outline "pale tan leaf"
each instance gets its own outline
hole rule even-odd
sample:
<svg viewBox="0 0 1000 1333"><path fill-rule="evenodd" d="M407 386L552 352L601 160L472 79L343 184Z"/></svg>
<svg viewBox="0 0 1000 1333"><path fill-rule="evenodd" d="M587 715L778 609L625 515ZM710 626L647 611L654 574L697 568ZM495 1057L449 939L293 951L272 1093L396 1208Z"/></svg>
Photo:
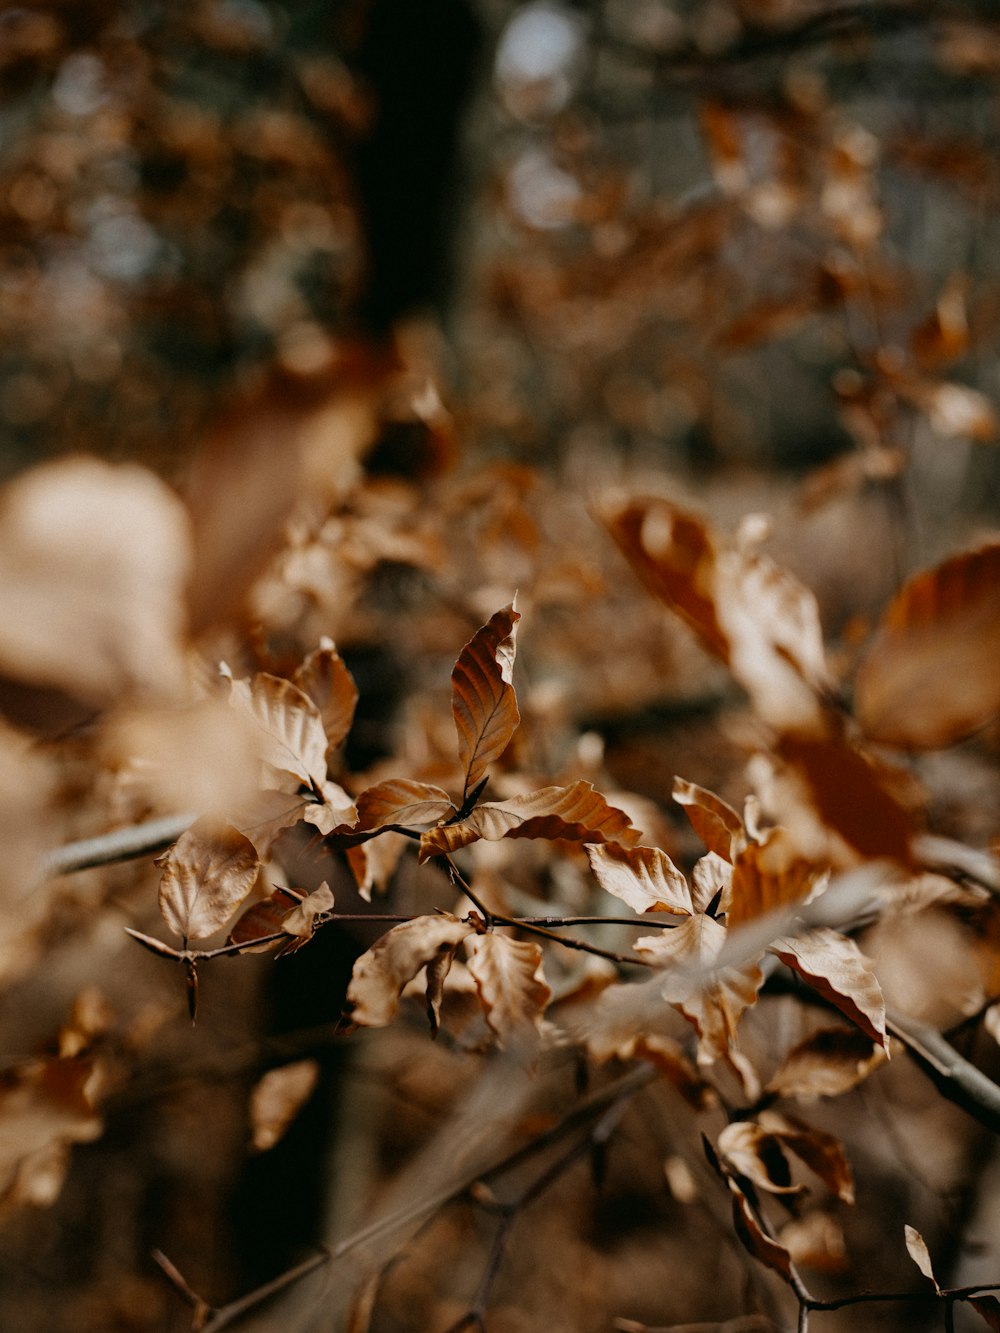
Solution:
<svg viewBox="0 0 1000 1333"><path fill-rule="evenodd" d="M313 799L294 791L268 789L257 791L242 801L230 813L230 822L251 841L262 859L269 855L274 844L284 830L300 822Z"/></svg>
<svg viewBox="0 0 1000 1333"><path fill-rule="evenodd" d="M884 999L870 959L866 958L853 940L828 928L820 928L800 937L778 939L769 947L784 963L795 971L883 1048L887 1048Z"/></svg>
<svg viewBox="0 0 1000 1333"><path fill-rule="evenodd" d="M167 485L150 472L136 465L116 466L83 457L63 459L20 474L0 494L0 673L22 682L61 689L99 706L136 692L178 695L185 682L184 643L186 624L184 594L191 561L189 523L182 505Z"/></svg>
<svg viewBox="0 0 1000 1333"><path fill-rule="evenodd" d="M314 825L322 834L326 835L347 825L354 825L357 820L357 809L347 792L337 783L325 779L312 787L312 799L307 801L302 812L303 820Z"/></svg>
<svg viewBox="0 0 1000 1333"><path fill-rule="evenodd" d="M282 946L283 924L285 919L303 900L303 891L279 886L267 897L253 904L242 913L228 934L226 944L242 944L244 952L262 952ZM279 939L270 939L263 945L260 941L276 935Z"/></svg>
<svg viewBox="0 0 1000 1333"><path fill-rule="evenodd" d="M311 892L281 920L281 928L285 933L299 938L304 942L311 938L317 927L317 918L333 910L334 896L325 880L319 887Z"/></svg>
<svg viewBox="0 0 1000 1333"><path fill-rule="evenodd" d="M734 1121L723 1129L716 1142L716 1148L720 1159L728 1169L747 1179L759 1188L773 1194L798 1194L803 1192L803 1187L792 1182L789 1164L777 1136L751 1121Z"/></svg>
<svg viewBox="0 0 1000 1333"><path fill-rule="evenodd" d="M728 903L727 924L730 929L784 906L805 899L822 873L801 856L787 832L779 827L770 830L764 842L748 844L736 857L733 864L732 887Z"/></svg>
<svg viewBox="0 0 1000 1333"><path fill-rule="evenodd" d="M822 725L823 711L819 699L830 683L816 601L811 593L772 561L738 544L729 546L719 540L704 520L663 498L639 497L608 505L602 518L634 570L655 595L684 619L695 632L705 647L724 663L747 692L757 712L766 722L783 729L813 731Z"/></svg>
<svg viewBox="0 0 1000 1333"><path fill-rule="evenodd" d="M502 1046L516 1040L536 1037L547 1005L552 993L543 976L541 948L537 944L494 933L467 937L465 944L469 970L475 980L488 1023Z"/></svg>
<svg viewBox="0 0 1000 1333"><path fill-rule="evenodd" d="M935 433L947 439L960 439L986 443L994 442L1000 430L996 408L993 402L987 395L972 387L951 381L918 381L907 386L905 396L926 412L928 420Z"/></svg>
<svg viewBox="0 0 1000 1333"><path fill-rule="evenodd" d="M718 796L704 788L679 777L675 777L672 791L673 799L684 808L690 823L708 850L730 863L746 843L746 835L742 820L737 812Z"/></svg>
<svg viewBox="0 0 1000 1333"><path fill-rule="evenodd" d="M853 1205L855 1197L852 1172L840 1140L833 1135L786 1115L766 1109L759 1115L759 1124L762 1130L772 1134L793 1153L844 1203Z"/></svg>
<svg viewBox="0 0 1000 1333"><path fill-rule="evenodd" d="M765 1233L754 1213L747 1197L731 1178L728 1183L733 1197L733 1216L736 1233L748 1252L763 1265L776 1272L787 1282L792 1282L795 1273L790 1254L783 1246Z"/></svg>
<svg viewBox="0 0 1000 1333"><path fill-rule="evenodd" d="M400 993L410 980L428 963L443 953L453 953L458 944L473 931L472 925L446 913L433 916L420 916L392 928L355 962L347 994L353 1021L365 1026L383 1026L391 1022L397 1010Z"/></svg>
<svg viewBox="0 0 1000 1333"><path fill-rule="evenodd" d="M873 740L906 748L934 748L949 745L989 721L1000 712L1000 675L995 667L1000 657L1000 543L993 543L952 558L910 580L892 601L862 662L855 681L855 711L866 734Z"/></svg>
<svg viewBox="0 0 1000 1333"><path fill-rule="evenodd" d="M617 843L632 846L640 840L642 834L632 827L626 814L610 804L589 782L581 780L568 787L550 787L500 802L488 802L478 805L464 821L428 830L421 838L420 859L456 850L479 839L496 840L504 838L538 838L586 843Z"/></svg>
<svg viewBox="0 0 1000 1333"><path fill-rule="evenodd" d="M437 1036L440 1026L440 1015L446 981L454 961L454 951L445 951L438 954L426 963L426 1004L432 1039Z"/></svg>
<svg viewBox="0 0 1000 1333"><path fill-rule="evenodd" d="M390 826L414 829L442 820L455 813L455 808L446 791L432 784L403 778L385 780L368 788L357 797L357 831L374 831Z"/></svg>
<svg viewBox="0 0 1000 1333"><path fill-rule="evenodd" d="M308 655L295 673L294 682L315 704L320 713L329 749L334 749L342 743L350 731L358 698L358 690L350 673L336 649L332 640L323 637L318 649Z"/></svg>
<svg viewBox="0 0 1000 1333"><path fill-rule="evenodd" d="M873 1070L883 1064L887 1058L885 1048L859 1029L853 1028L820 1029L792 1049L767 1085L767 1091L775 1096L811 1098L839 1096L861 1083Z"/></svg>
<svg viewBox="0 0 1000 1333"><path fill-rule="evenodd" d="M5 1209L27 1204L44 1207L54 1202L62 1186L69 1160L69 1147L74 1143L91 1142L100 1136L103 1126L96 1110L96 1092L101 1080L101 1066L94 1057L67 1059L42 1059L7 1071L0 1093L0 1121L4 1128L0 1140L0 1207Z"/></svg>
<svg viewBox="0 0 1000 1333"><path fill-rule="evenodd" d="M820 1210L815 1210L785 1224L781 1229L778 1236L779 1243L788 1251L794 1264L809 1268L822 1273L839 1274L849 1270L848 1255L843 1231L836 1219L827 1212Z"/></svg>
<svg viewBox="0 0 1000 1333"><path fill-rule="evenodd" d="M604 890L623 901L636 912L662 912L690 916L694 911L690 890L684 877L663 851L658 848L640 846L627 848L614 843L587 844L586 850L594 876Z"/></svg>
<svg viewBox="0 0 1000 1333"><path fill-rule="evenodd" d="M231 705L252 720L259 730L265 777L260 786L294 792L301 786L318 788L326 779L326 758L327 742L319 710L310 698L289 680L260 672L251 680L231 680Z"/></svg>
<svg viewBox="0 0 1000 1333"><path fill-rule="evenodd" d="M233 827L207 817L196 822L158 862L162 868L159 896L160 910L169 928L183 939L202 939L212 934L230 918L253 888L261 863L252 842Z"/></svg>
<svg viewBox="0 0 1000 1333"><path fill-rule="evenodd" d="M927 1245L921 1233L913 1227L907 1224L904 1228L904 1235L906 1248L911 1258L921 1272L934 1286L936 1291L941 1291L933 1271L933 1266Z"/></svg>
<svg viewBox="0 0 1000 1333"><path fill-rule="evenodd" d="M733 878L733 866L714 852L709 852L697 860L692 869L690 883L692 901L696 912L707 912L714 901L718 898L718 907L715 914L725 913L729 910Z"/></svg>
<svg viewBox="0 0 1000 1333"><path fill-rule="evenodd" d="M460 764L465 774L464 796L477 787L486 775L489 765L503 754L520 721L512 680L516 648L517 626L521 616L512 603L493 616L463 648L452 672L452 710L458 737Z"/></svg>
<svg viewBox="0 0 1000 1333"><path fill-rule="evenodd" d="M306 1059L270 1070L262 1076L251 1091L249 1109L252 1147L255 1152L264 1152L275 1146L316 1087L319 1075L319 1065L314 1059Z"/></svg>
<svg viewBox="0 0 1000 1333"><path fill-rule="evenodd" d="M693 1023L699 1033L698 1054L699 1063L708 1064L727 1055L735 1039L739 1018L755 1001L764 976L757 966L729 968L700 977L696 973L710 969L726 941L726 928L719 922L703 914L687 918L676 928L636 940L633 947L642 956L665 970L660 986L660 994Z"/></svg>

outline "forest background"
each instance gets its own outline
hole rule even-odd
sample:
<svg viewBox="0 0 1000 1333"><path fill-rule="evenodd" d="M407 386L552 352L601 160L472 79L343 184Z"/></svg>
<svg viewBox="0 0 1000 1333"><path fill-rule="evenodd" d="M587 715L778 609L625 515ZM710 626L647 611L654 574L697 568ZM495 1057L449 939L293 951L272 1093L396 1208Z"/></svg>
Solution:
<svg viewBox="0 0 1000 1333"><path fill-rule="evenodd" d="M69 1L0 11L0 831L1 835L0 1327L22 1330L284 1329L701 1330L1000 1328L1000 1086L998 417L1000 20L986 0L594 0L576 5L503 0Z"/></svg>

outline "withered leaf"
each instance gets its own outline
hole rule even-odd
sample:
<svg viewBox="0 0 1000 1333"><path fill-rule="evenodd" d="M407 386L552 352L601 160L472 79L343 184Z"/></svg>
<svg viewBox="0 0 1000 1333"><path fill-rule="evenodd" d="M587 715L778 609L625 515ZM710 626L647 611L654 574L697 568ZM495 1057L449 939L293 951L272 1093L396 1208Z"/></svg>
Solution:
<svg viewBox="0 0 1000 1333"><path fill-rule="evenodd" d="M921 1272L934 1286L936 1291L941 1291L933 1270L933 1266L927 1245L921 1233L915 1228L907 1224L904 1228L904 1235L906 1248L911 1258Z"/></svg>
<svg viewBox="0 0 1000 1333"><path fill-rule="evenodd" d="M542 974L542 950L537 944L493 933L468 937L465 944L469 971L475 980L487 1022L502 1046L515 1040L536 1036L552 993Z"/></svg>
<svg viewBox="0 0 1000 1333"><path fill-rule="evenodd" d="M994 1295L968 1297L968 1303L982 1318L989 1329L994 1333L1000 1333L1000 1301Z"/></svg>
<svg viewBox="0 0 1000 1333"><path fill-rule="evenodd" d="M405 849L406 839L400 834L383 832L380 836L358 845L346 848L345 855L357 885L359 894L365 901L371 901L372 892L384 893Z"/></svg>
<svg viewBox="0 0 1000 1333"><path fill-rule="evenodd" d="M454 806L446 791L432 784L403 778L385 780L368 788L357 797L357 831L373 832L391 825L411 829L434 823L454 813Z"/></svg>
<svg viewBox="0 0 1000 1333"><path fill-rule="evenodd" d="M512 680L516 648L517 626L521 616L512 603L493 616L462 649L452 673L452 710L458 737L460 763L465 775L463 798L486 777L488 766L504 752L520 721Z"/></svg>
<svg viewBox="0 0 1000 1333"><path fill-rule="evenodd" d="M262 859L267 857L281 833L302 820L311 798L296 791L270 789L256 791L230 812L230 822L251 841Z"/></svg>
<svg viewBox="0 0 1000 1333"><path fill-rule="evenodd" d="M672 791L673 799L684 808L692 827L710 852L714 853L730 863L746 843L746 835L742 820L735 810L715 794L700 786L679 777L675 777Z"/></svg>
<svg viewBox="0 0 1000 1333"><path fill-rule="evenodd" d="M783 906L805 899L821 873L799 854L794 843L786 831L780 828L771 829L762 843L749 843L734 859L731 893L728 900L727 924L731 929Z"/></svg>
<svg viewBox="0 0 1000 1333"><path fill-rule="evenodd" d="M611 805L589 782L581 780L568 787L550 787L500 802L488 802L478 805L464 821L431 829L421 836L420 861L443 852L452 852L479 839L496 840L504 838L537 838L587 843L618 843L633 846L641 837L624 812Z"/></svg>
<svg viewBox="0 0 1000 1333"><path fill-rule="evenodd" d="M788 1250L794 1264L804 1266L819 1272L838 1274L848 1271L849 1265L846 1244L843 1231L836 1219L830 1213L820 1210L815 1210L785 1224L779 1232L778 1239L781 1245Z"/></svg>
<svg viewBox="0 0 1000 1333"><path fill-rule="evenodd" d="M318 888L311 892L281 920L281 930L294 938L281 950L285 954L293 952L312 937L317 928L318 917L333 910L334 896L325 880Z"/></svg>
<svg viewBox="0 0 1000 1333"><path fill-rule="evenodd" d="M778 1194L795 1194L803 1192L803 1187L792 1182L790 1167L777 1136L751 1121L734 1121L723 1129L715 1143L719 1158L728 1168L767 1192Z"/></svg>
<svg viewBox="0 0 1000 1333"><path fill-rule="evenodd" d="M248 716L259 727L265 772L263 787L295 792L302 786L319 788L326 779L326 760L327 740L319 710L316 705L299 687L287 679L259 672L252 680L231 680L230 702L234 708Z"/></svg>
<svg viewBox="0 0 1000 1333"><path fill-rule="evenodd" d="M356 961L347 993L353 1021L365 1026L383 1026L391 1022L397 1010L400 992L425 965L443 953L453 953L458 944L474 929L472 925L449 914L444 913L432 916L425 915L393 927Z"/></svg>
<svg viewBox="0 0 1000 1333"><path fill-rule="evenodd" d="M764 976L757 965L712 971L712 966L726 941L726 928L708 915L700 914L687 918L679 927L634 941L635 950L655 964L666 969L660 987L661 996L693 1022L699 1036L698 1063L707 1064L726 1057L735 1038L740 1017L755 1001Z"/></svg>
<svg viewBox="0 0 1000 1333"><path fill-rule="evenodd" d="M858 1028L822 1028L793 1048L767 1085L767 1091L777 1096L812 1098L838 1096L855 1087L887 1059L885 1049Z"/></svg>
<svg viewBox="0 0 1000 1333"><path fill-rule="evenodd" d="M728 1183L733 1197L733 1211L734 1227L739 1238L750 1254L762 1264L776 1272L787 1282L793 1281L794 1269L789 1252L774 1239L766 1234L755 1216L747 1196L731 1178Z"/></svg>
<svg viewBox="0 0 1000 1333"><path fill-rule="evenodd" d="M932 748L950 745L1000 713L1000 675L995 668L1000 655L1000 543L993 543L952 558L910 580L892 601L862 662L855 680L855 711L865 733L873 740L906 748Z"/></svg>
<svg viewBox="0 0 1000 1333"><path fill-rule="evenodd" d="M101 1079L101 1065L94 1057L37 1060L7 1072L0 1090L0 1119L4 1125L0 1141L0 1206L11 1207L26 1204L48 1206L58 1197L69 1163L69 1154L72 1143L93 1141L102 1133L102 1122L96 1111L96 1091Z"/></svg>
<svg viewBox="0 0 1000 1333"><path fill-rule="evenodd" d="M735 679L744 687L760 717L778 728L810 732L822 727L823 711L819 698L830 685L817 606L814 595L774 562L739 545L729 546L718 540L705 520L662 497L636 497L607 507L602 518L636 573L651 591L690 625L706 648L728 666Z"/></svg>
<svg viewBox="0 0 1000 1333"><path fill-rule="evenodd" d="M636 912L662 912L690 916L695 911L687 881L665 853L658 848L641 846L627 848L615 843L587 844L586 849L595 878L604 890L623 901Z"/></svg>
<svg viewBox="0 0 1000 1333"><path fill-rule="evenodd" d="M853 940L828 928L819 928L799 937L775 940L770 948L784 963L798 973L872 1039L887 1049L884 999L870 960L864 956Z"/></svg>
<svg viewBox="0 0 1000 1333"><path fill-rule="evenodd" d="M358 692L355 682L331 639L323 637L318 648L307 656L295 673L294 683L315 705L319 711L326 736L328 749L334 749L342 743L350 731L358 698Z"/></svg>
<svg viewBox="0 0 1000 1333"><path fill-rule="evenodd" d="M169 928L183 939L202 939L212 934L229 919L253 888L261 863L252 842L230 825L206 818L196 822L158 862L162 868L159 896L160 910Z"/></svg>
<svg viewBox="0 0 1000 1333"><path fill-rule="evenodd" d="M278 887L267 897L253 904L242 913L229 933L226 943L243 945L245 952L266 951L282 945L282 939L270 940L265 944L258 943L264 938L283 934L282 921L304 900L301 890L283 887Z"/></svg>
<svg viewBox="0 0 1000 1333"><path fill-rule="evenodd" d="M793 1153L845 1204L854 1204L853 1176L841 1142L833 1135L778 1112L765 1110L759 1117L760 1127L777 1138Z"/></svg>
<svg viewBox="0 0 1000 1333"><path fill-rule="evenodd" d="M709 852L697 860L692 869L690 883L691 896L696 912L707 912L717 898L719 904L712 915L728 912L732 890L733 868L731 864L713 852Z"/></svg>
<svg viewBox="0 0 1000 1333"><path fill-rule="evenodd" d="M319 1074L319 1065L314 1059L305 1059L270 1070L264 1074L251 1091L249 1109L252 1147L255 1152L266 1152L280 1140L296 1115L315 1089Z"/></svg>

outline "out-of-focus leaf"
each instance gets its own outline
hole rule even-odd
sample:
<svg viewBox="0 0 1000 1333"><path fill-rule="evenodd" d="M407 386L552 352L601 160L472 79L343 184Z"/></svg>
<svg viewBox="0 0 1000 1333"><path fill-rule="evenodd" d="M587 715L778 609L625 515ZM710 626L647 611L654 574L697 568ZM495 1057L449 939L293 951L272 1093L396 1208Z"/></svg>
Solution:
<svg viewBox="0 0 1000 1333"><path fill-rule="evenodd" d="M887 1058L885 1049L858 1028L829 1028L819 1030L793 1048L767 1084L767 1091L777 1096L811 1098L839 1096L861 1083L873 1070L883 1064Z"/></svg>
<svg viewBox="0 0 1000 1333"><path fill-rule="evenodd" d="M800 937L778 939L770 947L772 952L807 981L872 1039L887 1049L884 999L870 960L864 956L853 940L827 928L820 928Z"/></svg>
<svg viewBox="0 0 1000 1333"><path fill-rule="evenodd" d="M283 932L283 921L303 900L302 891L293 888L278 887L267 897L253 904L242 913L229 933L226 943L244 945L244 952L262 952L280 947L283 942L280 938L262 945L255 942L274 935L280 936Z"/></svg>
<svg viewBox="0 0 1000 1333"><path fill-rule="evenodd" d="M995 441L1000 430L996 409L991 399L980 391L967 385L948 381L921 381L901 387L901 394L924 411L933 430L946 439L960 439L986 443Z"/></svg>
<svg viewBox="0 0 1000 1333"><path fill-rule="evenodd" d="M779 1243L788 1251L795 1265L801 1265L822 1273L839 1274L848 1270L849 1264L847 1250L842 1228L830 1213L820 1210L815 1210L785 1224L781 1229L778 1236Z"/></svg>
<svg viewBox="0 0 1000 1333"><path fill-rule="evenodd" d="M324 636L316 650L307 656L295 674L294 683L309 697L319 710L329 749L338 748L350 731L358 698L357 686L332 641Z"/></svg>
<svg viewBox="0 0 1000 1333"><path fill-rule="evenodd" d="M1000 1333L1000 1300L996 1297L991 1295L970 1297L967 1303L981 1316L987 1327L995 1333Z"/></svg>
<svg viewBox="0 0 1000 1333"><path fill-rule="evenodd" d="M604 890L623 901L636 912L662 912L690 916L695 911L687 881L665 853L658 848L640 846L627 848L615 843L587 844L586 849L594 876Z"/></svg>
<svg viewBox="0 0 1000 1333"><path fill-rule="evenodd" d="M716 973L709 970L725 943L727 930L721 923L705 914L688 917L679 927L634 941L635 950L657 966L666 969L659 988L662 997L677 1008L693 1023L699 1034L698 1063L707 1064L726 1057L735 1038L740 1017L755 1001L764 976L758 967L728 968ZM702 977L696 972L708 970L708 974Z"/></svg>
<svg viewBox="0 0 1000 1333"><path fill-rule="evenodd" d="M904 1235L907 1252L921 1272L934 1286L936 1291L941 1291L933 1270L933 1266L927 1245L921 1233L915 1228L907 1224L904 1228Z"/></svg>
<svg viewBox="0 0 1000 1333"><path fill-rule="evenodd" d="M833 831L855 852L866 858L888 858L906 864L912 862L911 839L915 830L910 814L883 783L870 763L844 740L835 737L819 738L785 735L778 744L779 752L803 783L808 802L826 829Z"/></svg>
<svg viewBox="0 0 1000 1333"><path fill-rule="evenodd" d="M484 779L490 764L504 752L520 721L512 679L516 648L517 626L521 616L512 603L493 616L462 649L452 673L452 710L458 737L460 763L465 775L463 799Z"/></svg>
<svg viewBox="0 0 1000 1333"><path fill-rule="evenodd" d="M718 1098L714 1088L699 1075L695 1066L685 1053L680 1043L672 1038L654 1033L636 1035L627 1052L618 1051L619 1058L625 1059L638 1058L646 1060L662 1073L692 1108L701 1112L718 1105Z"/></svg>
<svg viewBox="0 0 1000 1333"><path fill-rule="evenodd" d="M392 928L355 962L347 994L353 1021L365 1026L383 1026L391 1022L397 1010L400 993L410 980L429 962L444 953L453 953L458 944L473 931L472 925L449 914L421 916Z"/></svg>
<svg viewBox="0 0 1000 1333"><path fill-rule="evenodd" d="M257 791L230 812L230 822L253 843L262 860L268 856L276 840L284 830L300 822L312 799L298 792L270 789Z"/></svg>
<svg viewBox="0 0 1000 1333"><path fill-rule="evenodd" d="M731 893L728 902L727 925L731 928L745 923L778 908L805 899L820 874L812 864L799 855L793 842L785 830L776 828L769 831L764 842L748 844L734 859Z"/></svg>
<svg viewBox="0 0 1000 1333"><path fill-rule="evenodd" d="M602 518L627 559L650 591L686 621L707 649L727 665L765 721L782 730L814 732L824 729L824 711L819 699L830 685L816 600L810 592L769 559L737 545L728 546L718 540L704 520L663 498L637 497L607 507Z"/></svg>
<svg viewBox="0 0 1000 1333"><path fill-rule="evenodd" d="M26 1204L45 1207L53 1203L59 1194L69 1163L69 1152L73 1143L91 1142L101 1135L103 1124L96 1111L96 1092L101 1080L101 1064L92 1057L39 1060L8 1072L0 1089L0 1122L4 1126L0 1141L0 1208L11 1208Z"/></svg>
<svg viewBox="0 0 1000 1333"><path fill-rule="evenodd" d="M469 970L475 980L488 1023L502 1047L518 1039L536 1036L552 992L542 976L542 949L533 942L517 940L495 933L467 937L465 945Z"/></svg>
<svg viewBox="0 0 1000 1333"><path fill-rule="evenodd" d="M499 802L488 802L477 806L466 819L458 823L431 829L421 836L421 861L443 852L452 852L479 839L496 840L504 838L537 838L587 843L616 843L632 846L640 840L641 832L632 827L627 814L611 805L588 781L581 780L568 787L551 787Z"/></svg>
<svg viewBox="0 0 1000 1333"><path fill-rule="evenodd" d="M719 1135L716 1144L718 1155L728 1168L767 1192L777 1194L797 1194L803 1192L803 1187L793 1183L789 1164L777 1136L751 1121L735 1121L726 1126Z"/></svg>
<svg viewBox="0 0 1000 1333"><path fill-rule="evenodd" d="M259 727L261 748L266 775L260 786L294 792L301 786L320 788L326 777L326 759L327 741L319 710L312 700L292 681L259 672L252 680L232 680L230 698L232 706L250 718Z"/></svg>
<svg viewBox="0 0 1000 1333"><path fill-rule="evenodd" d="M1000 675L995 667L1000 657L1000 542L954 557L910 580L889 605L855 679L855 710L865 733L873 740L906 748L932 748L949 745L1000 713Z"/></svg>
<svg viewBox="0 0 1000 1333"><path fill-rule="evenodd" d="M253 888L260 865L258 854L250 840L233 827L211 819L203 819L196 822L158 862L162 868L159 896L160 910L169 928L183 939L200 939L211 935L229 919Z"/></svg>
<svg viewBox="0 0 1000 1333"><path fill-rule="evenodd" d="M178 694L187 676L183 657L185 628L184 589L191 562L189 522L179 499L152 473L135 465L114 466L91 459L68 458L30 470L9 483L0 496L0 672L19 681L61 689L98 706L137 691L170 696Z"/></svg>
<svg viewBox="0 0 1000 1333"><path fill-rule="evenodd" d="M294 1118L315 1089L319 1075L319 1066L314 1059L306 1059L270 1070L262 1076L251 1091L249 1109L252 1147L255 1152L266 1152L279 1141Z"/></svg>
<svg viewBox="0 0 1000 1333"><path fill-rule="evenodd" d="M704 788L681 778L675 777L672 791L673 799L683 807L690 823L708 850L730 863L746 843L746 835L742 820L736 811L718 796Z"/></svg>
<svg viewBox="0 0 1000 1333"><path fill-rule="evenodd" d="M854 1204L853 1176L841 1142L833 1135L775 1111L763 1111L759 1117L759 1126L766 1132L774 1135L792 1152L845 1204Z"/></svg>
<svg viewBox="0 0 1000 1333"><path fill-rule="evenodd" d="M789 1284L793 1279L794 1269L790 1255L784 1247L765 1233L755 1216L747 1196L731 1178L728 1183L733 1197L733 1216L736 1233L748 1252L763 1265L779 1274Z"/></svg>

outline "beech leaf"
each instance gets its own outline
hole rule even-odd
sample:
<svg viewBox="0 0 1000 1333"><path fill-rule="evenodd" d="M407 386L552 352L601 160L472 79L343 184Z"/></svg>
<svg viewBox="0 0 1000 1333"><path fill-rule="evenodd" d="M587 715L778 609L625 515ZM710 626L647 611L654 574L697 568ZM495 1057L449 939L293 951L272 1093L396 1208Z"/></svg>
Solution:
<svg viewBox="0 0 1000 1333"><path fill-rule="evenodd" d="M771 951L802 977L884 1049L888 1050L884 999L870 959L866 958L853 940L828 928L820 928L800 937L779 939L770 944Z"/></svg>
<svg viewBox="0 0 1000 1333"><path fill-rule="evenodd" d="M294 1118L315 1089L319 1075L319 1065L314 1059L305 1059L270 1070L262 1076L252 1090L249 1105L252 1147L255 1152L266 1152L279 1141Z"/></svg>
<svg viewBox="0 0 1000 1333"><path fill-rule="evenodd" d="M1000 543L994 543L954 557L910 580L889 605L855 679L855 711L864 731L872 740L905 748L932 748L948 746L1000 714L1000 675L995 668L1000 656Z"/></svg>
<svg viewBox="0 0 1000 1333"><path fill-rule="evenodd" d="M844 1203L853 1205L855 1197L852 1173L841 1142L833 1135L788 1116L772 1111L763 1111L758 1119L760 1127L777 1138L793 1153Z"/></svg>
<svg viewBox="0 0 1000 1333"><path fill-rule="evenodd" d="M260 861L253 844L234 827L206 818L196 822L158 862L162 869L159 896L160 910L169 928L183 939L201 939L211 935L229 919L248 895L256 882Z"/></svg>
<svg viewBox="0 0 1000 1333"><path fill-rule="evenodd" d="M929 1250L923 1237L918 1230L907 1224L904 1228L904 1235L906 1248L911 1258L921 1272L934 1286L936 1291L940 1292L940 1288L934 1273Z"/></svg>
<svg viewBox="0 0 1000 1333"><path fill-rule="evenodd" d="M452 673L452 709L458 737L460 763L465 775L463 799L485 778L489 765L503 753L520 721L512 679L516 648L517 626L521 616L512 603L493 616L462 649Z"/></svg>
<svg viewBox="0 0 1000 1333"><path fill-rule="evenodd" d="M709 790L681 778L675 777L672 791L673 799L683 807L691 825L709 851L731 863L747 841L743 823L738 813L724 801Z"/></svg>
<svg viewBox="0 0 1000 1333"><path fill-rule="evenodd" d="M468 937L465 944L469 971L475 980L487 1021L502 1047L515 1039L536 1036L552 993L542 974L542 950L537 944L493 933Z"/></svg>
<svg viewBox="0 0 1000 1333"><path fill-rule="evenodd" d="M391 1022L396 1013L401 992L425 965L444 953L453 953L458 944L472 932L474 926L447 913L432 916L425 915L393 927L355 962L347 996L353 1021L364 1026L383 1026Z"/></svg>
<svg viewBox="0 0 1000 1333"><path fill-rule="evenodd" d="M230 701L233 707L247 715L261 731L261 751L267 776L261 786L294 792L302 785L320 787L326 779L326 760L327 740L319 710L314 702L299 687L287 679L259 672L252 680L231 680Z"/></svg>
<svg viewBox="0 0 1000 1333"><path fill-rule="evenodd" d="M431 784L398 777L370 786L357 797L357 831L376 831L390 825L410 829L434 823L455 813L454 805L445 790Z"/></svg>
<svg viewBox="0 0 1000 1333"><path fill-rule="evenodd" d="M280 947L283 942L280 938L263 944L258 943L266 937L283 934L283 921L303 900L304 895L300 890L278 886L268 897L253 904L241 914L227 936L226 944L238 944L244 946L242 952L262 952Z"/></svg>
<svg viewBox="0 0 1000 1333"><path fill-rule="evenodd" d="M481 803L463 821L431 829L421 836L420 861L443 852L452 852L482 838L491 841L507 838L538 838L588 843L617 843L632 845L640 841L641 833L632 826L627 815L612 805L587 781L581 780L568 787L550 787L503 801Z"/></svg>
<svg viewBox="0 0 1000 1333"><path fill-rule="evenodd" d="M982 1318L987 1327L994 1333L1000 1333L1000 1300L991 1295L968 1297L968 1303Z"/></svg>
<svg viewBox="0 0 1000 1333"><path fill-rule="evenodd" d="M731 1178L728 1183L733 1197L733 1211L734 1227L741 1242L751 1255L766 1267L778 1273L787 1282L792 1283L795 1272L789 1252L775 1240L766 1234L755 1216L746 1195Z"/></svg>
<svg viewBox="0 0 1000 1333"><path fill-rule="evenodd" d="M687 880L660 848L642 846L626 848L614 843L587 844L586 849L593 873L603 889L624 902L636 912L662 912L690 916L695 912Z"/></svg>
<svg viewBox="0 0 1000 1333"><path fill-rule="evenodd" d="M807 896L819 877L816 867L799 855L792 839L784 828L771 829L762 843L749 843L734 859L731 893L728 900L727 925L731 929L779 908L802 900Z"/></svg>
<svg viewBox="0 0 1000 1333"><path fill-rule="evenodd" d="M282 951L285 954L291 953L311 939L317 928L317 918L333 910L334 896L325 880L319 887L311 892L282 919L281 926L282 931L295 938L288 943Z"/></svg>
<svg viewBox="0 0 1000 1333"><path fill-rule="evenodd" d="M732 1170L751 1181L757 1187L774 1194L798 1194L803 1192L803 1187L792 1182L790 1167L778 1138L760 1125L750 1121L735 1121L724 1128L717 1138L716 1147L720 1159Z"/></svg>
<svg viewBox="0 0 1000 1333"><path fill-rule="evenodd" d="M820 1029L793 1048L767 1084L767 1091L775 1096L811 1098L839 1096L858 1085L887 1058L885 1049L857 1027Z"/></svg>
<svg viewBox="0 0 1000 1333"><path fill-rule="evenodd" d="M357 687L348 669L337 651L333 641L325 637L320 640L320 646L306 657L295 673L294 683L315 705L319 711L326 736L328 749L334 749L342 743L350 731L358 698Z"/></svg>

